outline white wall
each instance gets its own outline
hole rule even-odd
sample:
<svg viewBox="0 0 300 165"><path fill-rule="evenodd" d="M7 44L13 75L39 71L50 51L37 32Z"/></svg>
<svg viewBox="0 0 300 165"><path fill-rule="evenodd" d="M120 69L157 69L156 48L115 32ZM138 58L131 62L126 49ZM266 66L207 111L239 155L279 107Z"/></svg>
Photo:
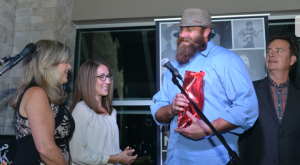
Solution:
<svg viewBox="0 0 300 165"><path fill-rule="evenodd" d="M300 0L246 0L176 0L77 0L73 1L72 20L75 24L112 23L134 22L145 21L151 21L155 18L182 17L181 16L185 8L193 7L207 9L214 15L220 15L254 13L271 13L271 15L300 15Z"/></svg>

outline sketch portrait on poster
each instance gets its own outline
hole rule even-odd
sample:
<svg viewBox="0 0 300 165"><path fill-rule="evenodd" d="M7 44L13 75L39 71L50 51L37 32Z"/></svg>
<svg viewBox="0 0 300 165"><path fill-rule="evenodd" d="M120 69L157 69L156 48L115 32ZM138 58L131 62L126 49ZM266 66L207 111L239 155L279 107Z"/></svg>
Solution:
<svg viewBox="0 0 300 165"><path fill-rule="evenodd" d="M263 49L254 49L250 50L233 50L236 54L240 56L240 57L243 61L248 72L250 76L252 81L254 81L262 79L265 77L266 77L265 64L265 50Z"/></svg>
<svg viewBox="0 0 300 165"><path fill-rule="evenodd" d="M233 27L234 49L243 48L263 48L265 47L265 43L264 24L264 19L260 18L256 18L258 19L249 19L233 20Z"/></svg>
<svg viewBox="0 0 300 165"><path fill-rule="evenodd" d="M176 21L174 22L167 22L160 24L161 31L160 40L160 61L165 58L167 58L172 62L176 60L176 56L177 48L176 40L177 40L180 29L179 27L176 27L172 25L179 22L180 21ZM166 70L167 69L161 66L161 77L160 86L162 86L163 76Z"/></svg>

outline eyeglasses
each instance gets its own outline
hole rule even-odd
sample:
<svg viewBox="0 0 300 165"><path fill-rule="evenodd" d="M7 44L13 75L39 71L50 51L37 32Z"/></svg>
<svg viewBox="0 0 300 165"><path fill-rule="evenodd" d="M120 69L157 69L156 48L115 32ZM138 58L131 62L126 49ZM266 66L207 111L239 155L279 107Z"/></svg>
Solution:
<svg viewBox="0 0 300 165"><path fill-rule="evenodd" d="M113 75L111 74L107 75L103 75L97 76L96 77L100 78L101 81L106 81L106 79L107 77L110 81L113 80Z"/></svg>

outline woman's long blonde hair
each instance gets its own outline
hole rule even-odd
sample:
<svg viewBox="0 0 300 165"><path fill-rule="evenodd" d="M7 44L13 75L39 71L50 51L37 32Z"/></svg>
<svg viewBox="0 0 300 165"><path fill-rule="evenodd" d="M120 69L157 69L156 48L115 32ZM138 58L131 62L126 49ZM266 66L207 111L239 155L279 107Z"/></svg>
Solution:
<svg viewBox="0 0 300 165"><path fill-rule="evenodd" d="M59 75L58 66L60 63L64 63L68 62L72 55L71 49L67 46L58 41L46 40L41 40L36 43L37 48L36 52L30 55L23 60L23 75L20 84L17 89L15 94L10 98L9 103L11 107L15 108L18 100L23 91L31 84L35 84L40 87L44 89L49 99L52 103L57 105L61 104L65 101L67 97L60 83L60 79Z"/></svg>
<svg viewBox="0 0 300 165"><path fill-rule="evenodd" d="M84 63L80 68L75 82L75 90L72 104L71 105L70 111L72 112L75 107L77 103L83 100L86 104L98 114L102 114L99 108L99 104L95 97L96 95L95 89L96 85L97 77L97 70L100 65L105 65L108 69L110 74L112 74L112 72L108 65L102 62L97 61L93 60L89 60ZM101 100L101 104L106 110L109 115L111 115L112 111L111 102L112 104L113 96L113 80L111 80L111 83L109 87L109 91L107 96L102 96Z"/></svg>

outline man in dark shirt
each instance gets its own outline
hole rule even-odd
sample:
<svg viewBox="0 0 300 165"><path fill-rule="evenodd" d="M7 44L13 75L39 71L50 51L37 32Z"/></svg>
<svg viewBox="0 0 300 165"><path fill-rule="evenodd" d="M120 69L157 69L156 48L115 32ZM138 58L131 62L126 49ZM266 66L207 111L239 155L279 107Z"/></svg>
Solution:
<svg viewBox="0 0 300 165"><path fill-rule="evenodd" d="M254 82L254 86L257 96L259 107L259 117L254 126L244 133L240 138L240 154L246 164L264 165L275 164L289 165L300 164L300 106L300 86L291 80L289 78L289 73L293 66L296 62L299 54L299 49L294 41L289 38L282 36L276 36L269 39L267 48L266 65L268 72L268 76L261 80Z"/></svg>

